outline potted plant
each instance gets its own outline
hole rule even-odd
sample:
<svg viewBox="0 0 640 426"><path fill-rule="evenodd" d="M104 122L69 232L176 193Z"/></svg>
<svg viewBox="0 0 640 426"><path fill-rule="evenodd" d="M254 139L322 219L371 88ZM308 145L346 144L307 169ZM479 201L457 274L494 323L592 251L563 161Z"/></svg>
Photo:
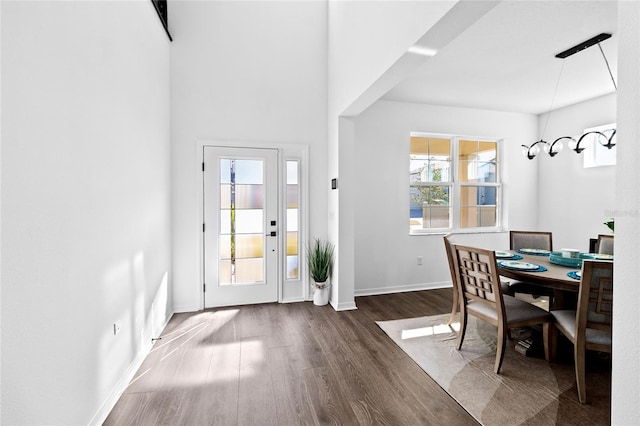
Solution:
<svg viewBox="0 0 640 426"><path fill-rule="evenodd" d="M307 262L310 275L314 282L315 291L314 294L314 304L319 306L326 305L329 299L330 278L332 274L334 255L334 246L329 242L315 238L312 244L308 247L307 254Z"/></svg>

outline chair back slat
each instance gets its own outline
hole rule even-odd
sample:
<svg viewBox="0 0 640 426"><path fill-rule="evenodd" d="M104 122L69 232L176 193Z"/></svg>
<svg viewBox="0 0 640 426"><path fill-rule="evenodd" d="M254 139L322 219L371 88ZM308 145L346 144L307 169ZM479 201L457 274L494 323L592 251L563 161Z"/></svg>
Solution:
<svg viewBox="0 0 640 426"><path fill-rule="evenodd" d="M510 231L510 249L515 250L525 248L553 250L552 237L552 232L524 231Z"/></svg>
<svg viewBox="0 0 640 426"><path fill-rule="evenodd" d="M496 264L495 255L493 251L476 248L457 245L453 245L457 269L456 270L461 290L461 294L466 300L470 299L493 305L500 305L495 308L501 309L502 302L500 282Z"/></svg>

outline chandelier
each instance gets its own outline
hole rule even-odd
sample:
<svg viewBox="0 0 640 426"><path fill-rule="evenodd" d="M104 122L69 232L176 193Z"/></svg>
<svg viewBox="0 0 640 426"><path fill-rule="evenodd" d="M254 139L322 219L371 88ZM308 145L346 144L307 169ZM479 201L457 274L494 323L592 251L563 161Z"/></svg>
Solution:
<svg viewBox="0 0 640 426"><path fill-rule="evenodd" d="M523 154L530 160L534 159L540 152L540 146L551 158L556 155L564 148L563 141L567 139L567 144L569 148L579 154L586 148L586 137L594 135L600 144L610 150L616 143L614 139L617 130L613 129L610 135L600 131L590 131L585 133L577 140L570 136L560 136L550 143L542 138L530 145L521 145ZM598 45L615 89L618 90L608 62L600 43L612 36L607 33L602 33L594 37L555 55L556 58L564 59L594 45ZM545 129L553 108L553 105L564 66L564 60L562 65L552 100L551 106L547 115L544 128Z"/></svg>

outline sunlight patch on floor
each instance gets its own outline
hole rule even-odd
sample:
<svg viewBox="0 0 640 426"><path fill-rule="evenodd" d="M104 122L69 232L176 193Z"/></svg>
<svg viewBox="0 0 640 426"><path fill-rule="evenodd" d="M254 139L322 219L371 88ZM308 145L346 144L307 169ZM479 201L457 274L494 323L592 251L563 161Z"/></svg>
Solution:
<svg viewBox="0 0 640 426"><path fill-rule="evenodd" d="M404 340L415 338L435 335L442 334L448 334L459 331L461 325L457 322L455 322L450 325L444 324L440 324L435 326L427 327L423 327L415 329L410 329L402 330L401 335L401 339Z"/></svg>

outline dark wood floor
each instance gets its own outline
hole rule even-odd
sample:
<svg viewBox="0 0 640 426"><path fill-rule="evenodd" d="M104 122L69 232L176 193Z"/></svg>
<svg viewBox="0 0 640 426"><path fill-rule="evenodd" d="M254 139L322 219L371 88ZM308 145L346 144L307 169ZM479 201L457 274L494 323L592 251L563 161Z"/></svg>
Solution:
<svg viewBox="0 0 640 426"><path fill-rule="evenodd" d="M105 422L109 425L145 424L198 425L210 424L233 425L283 425L306 424L458 425L477 424L473 419L380 330L375 321L448 313L451 305L451 289L444 289L356 298L357 310L337 312L330 306L318 307L310 303L256 305L174 315L162 336Z"/></svg>

